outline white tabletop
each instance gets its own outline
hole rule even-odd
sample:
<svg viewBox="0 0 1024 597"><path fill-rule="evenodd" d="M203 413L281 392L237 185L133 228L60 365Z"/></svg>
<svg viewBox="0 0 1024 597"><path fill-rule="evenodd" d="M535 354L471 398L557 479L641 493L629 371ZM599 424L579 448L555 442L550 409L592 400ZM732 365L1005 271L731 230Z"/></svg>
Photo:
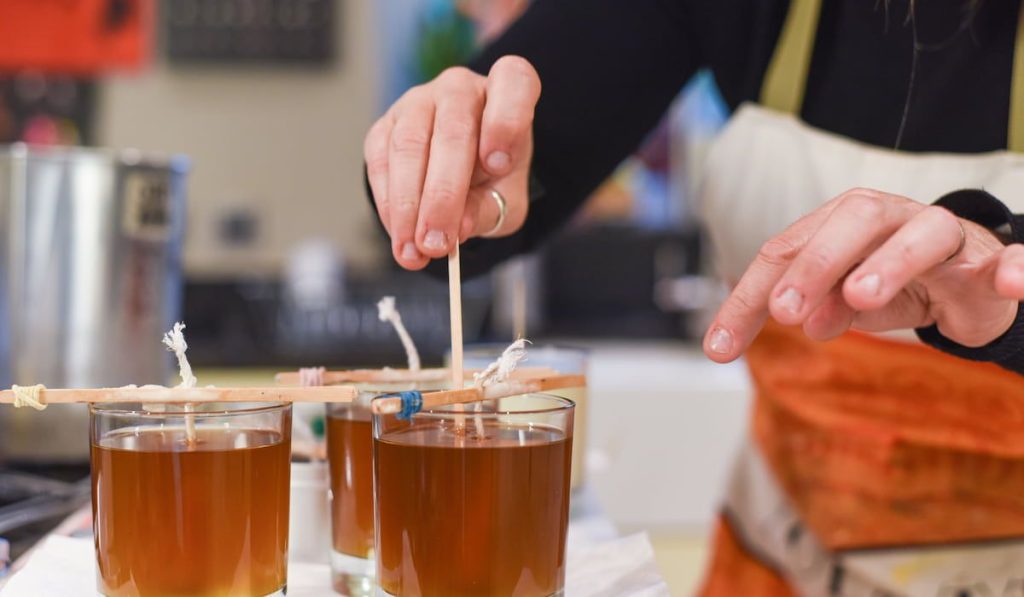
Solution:
<svg viewBox="0 0 1024 597"><path fill-rule="evenodd" d="M642 597L661 597L669 595L668 589L657 570L653 551L646 535L642 533L620 538L613 525L602 513L592 493L585 488L574 495L569 527L566 595L572 597L617 597L627 595ZM53 534L48 537L27 556L20 569L0 589L0 597L64 597L82 595L95 595L96 574L93 542L90 537ZM332 597L329 566L323 564L291 561L289 565L288 582L288 597Z"/></svg>

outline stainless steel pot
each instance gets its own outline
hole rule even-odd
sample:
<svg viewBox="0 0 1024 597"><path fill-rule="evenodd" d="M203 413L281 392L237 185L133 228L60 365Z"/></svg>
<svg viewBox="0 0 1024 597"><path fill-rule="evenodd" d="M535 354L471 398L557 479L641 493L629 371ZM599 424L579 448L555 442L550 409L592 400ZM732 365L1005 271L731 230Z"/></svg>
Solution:
<svg viewBox="0 0 1024 597"><path fill-rule="evenodd" d="M164 158L145 156L138 152L68 148L36 148L19 144L0 148L0 386L42 383L50 387L89 387L168 382L171 361L158 340L179 314L187 161L181 157ZM88 456L87 417L83 408L61 406L40 413L0 408L0 460L79 460Z"/></svg>

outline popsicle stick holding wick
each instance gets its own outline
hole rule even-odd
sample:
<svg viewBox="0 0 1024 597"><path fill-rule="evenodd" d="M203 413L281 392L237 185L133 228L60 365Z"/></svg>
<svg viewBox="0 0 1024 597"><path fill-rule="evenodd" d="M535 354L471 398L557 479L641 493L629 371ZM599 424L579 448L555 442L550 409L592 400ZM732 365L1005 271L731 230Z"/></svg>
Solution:
<svg viewBox="0 0 1024 597"><path fill-rule="evenodd" d="M303 368L297 371L288 371L280 372L275 375L275 381L281 385L296 386L338 385L368 383L374 384L405 383L411 382L432 385L450 380L450 368L422 368L417 372L413 372L408 369L394 369L390 368L376 369L327 370L322 367L316 368ZM528 378L532 379L557 375L558 371L551 367L517 367L511 378ZM467 381L482 371L478 369L464 369L464 376Z"/></svg>
<svg viewBox="0 0 1024 597"><path fill-rule="evenodd" d="M301 387L289 386L253 387L198 387L187 389L152 385L106 388L52 389L37 385L0 391L0 405L35 408L41 410L51 405L82 403L128 404L147 403L167 404L245 402L340 403L351 403L360 396L360 388L350 385ZM483 401L566 388L585 387L586 377L549 372L527 376L512 375L506 382L494 381L458 390L402 392L373 400L372 409L375 414L397 414L403 410L403 394L416 394L408 399L419 403L412 414L421 410L456 404Z"/></svg>
<svg viewBox="0 0 1024 597"><path fill-rule="evenodd" d="M197 380L193 374L186 355L187 345L183 333L185 326L183 322L176 322L170 331L165 334L162 340L166 347L175 354L178 363L181 382L177 387L190 389L196 386ZM190 444L196 441L195 417L186 413L185 418L186 434L187 440ZM185 403L184 408L187 413L193 411L194 407L193 403Z"/></svg>
<svg viewBox="0 0 1024 597"><path fill-rule="evenodd" d="M421 411L444 406L495 400L508 397L560 389L586 387L586 376L575 374L571 375L553 374L545 377L518 378L514 376L505 381L493 380L483 384L460 390L433 391L424 393L413 391L400 392L375 399L372 403L373 414L397 415L401 418L407 418Z"/></svg>
<svg viewBox="0 0 1024 597"><path fill-rule="evenodd" d="M102 388L53 389L38 385L29 387L17 386L9 390L0 390L0 406L9 404L15 407L29 407L41 410L53 404L95 403L118 404L169 404L243 402L346 403L356 400L360 392L357 387L349 385L306 387L198 387L188 388L151 385Z"/></svg>

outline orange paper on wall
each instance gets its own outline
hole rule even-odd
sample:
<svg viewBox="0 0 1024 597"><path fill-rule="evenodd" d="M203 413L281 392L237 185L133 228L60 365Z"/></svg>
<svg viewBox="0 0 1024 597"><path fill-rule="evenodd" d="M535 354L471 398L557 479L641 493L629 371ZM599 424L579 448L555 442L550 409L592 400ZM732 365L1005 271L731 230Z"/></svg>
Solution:
<svg viewBox="0 0 1024 597"><path fill-rule="evenodd" d="M16 72L25 70L90 75L113 69L134 69L143 66L153 26L153 1L149 0L3 0L0 6L0 72Z"/></svg>

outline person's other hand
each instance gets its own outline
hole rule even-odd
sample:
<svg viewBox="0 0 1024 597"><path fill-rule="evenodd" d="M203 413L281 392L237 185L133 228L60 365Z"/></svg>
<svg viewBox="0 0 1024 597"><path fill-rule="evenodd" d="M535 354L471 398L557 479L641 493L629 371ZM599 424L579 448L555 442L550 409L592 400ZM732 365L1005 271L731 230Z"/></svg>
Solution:
<svg viewBox="0 0 1024 597"><path fill-rule="evenodd" d="M973 223L958 218L944 208L924 205L906 198L874 190L854 189L836 198L801 219L765 244L721 307L704 338L704 351L713 361L728 362L740 357L770 316L783 325L800 325L807 336L820 340L833 338L852 328L871 332L937 325L940 332L953 341L972 347L985 345L1006 332L1015 320L1019 300L1024 297L1024 245L1003 245L991 232Z"/></svg>
<svg viewBox="0 0 1024 597"><path fill-rule="evenodd" d="M518 230L526 219L528 204L528 179L532 148L532 121L542 85L534 68L523 57L505 56L496 61L486 78L465 68L450 68L430 82L410 89L372 126L365 139L364 151L369 181L380 219L391 238L393 255L400 265L413 271L425 267L431 258L447 256L456 244L476 235L506 236ZM490 193L495 188L506 200L507 214L501 228L494 230L501 211Z"/></svg>

